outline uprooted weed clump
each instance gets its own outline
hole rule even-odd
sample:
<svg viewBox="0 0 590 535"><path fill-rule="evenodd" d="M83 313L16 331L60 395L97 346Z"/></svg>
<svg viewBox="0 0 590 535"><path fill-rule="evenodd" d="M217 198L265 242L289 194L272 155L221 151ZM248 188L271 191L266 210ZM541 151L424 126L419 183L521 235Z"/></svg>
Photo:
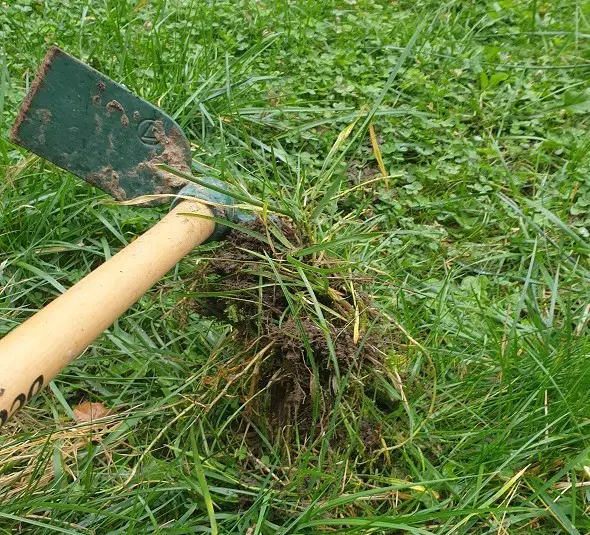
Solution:
<svg viewBox="0 0 590 535"><path fill-rule="evenodd" d="M245 226L244 231L233 230L194 278L192 309L200 315L231 324L233 332L232 342L245 359L258 359L247 388L250 396L262 392L249 404L248 413L252 418L262 419L274 429L296 427L299 434L322 430L345 377L351 385L367 362L378 365L382 355L375 335L366 332L376 314L367 295L354 289L350 272L337 269L342 262L328 257L325 253L291 256L294 251L300 251L308 245L300 233L289 223L282 221L280 227L280 241L269 229L260 219Z"/></svg>

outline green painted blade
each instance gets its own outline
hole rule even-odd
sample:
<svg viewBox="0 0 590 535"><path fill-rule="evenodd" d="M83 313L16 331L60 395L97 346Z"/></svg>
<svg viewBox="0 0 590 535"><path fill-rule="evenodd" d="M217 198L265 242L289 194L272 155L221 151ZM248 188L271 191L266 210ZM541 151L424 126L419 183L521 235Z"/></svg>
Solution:
<svg viewBox="0 0 590 535"><path fill-rule="evenodd" d="M58 165L113 196L116 200L128 200L147 194L177 193L187 182L157 168L157 163L165 163L184 172L190 171L191 160L190 145L177 123L156 107L141 99L107 77L57 48L52 48L47 54L24 102L10 134L11 141Z"/></svg>

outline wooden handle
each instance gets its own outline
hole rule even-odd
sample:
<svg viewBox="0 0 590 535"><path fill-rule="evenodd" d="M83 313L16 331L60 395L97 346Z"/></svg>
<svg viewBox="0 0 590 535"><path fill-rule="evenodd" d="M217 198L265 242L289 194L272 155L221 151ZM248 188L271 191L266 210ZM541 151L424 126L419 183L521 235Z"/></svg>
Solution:
<svg viewBox="0 0 590 535"><path fill-rule="evenodd" d="M182 215L191 213L212 216L211 210L198 202L183 201L156 225L25 322L0 340L0 425L44 387L64 368L77 357L107 328L183 257L212 234L215 224L212 220Z"/></svg>

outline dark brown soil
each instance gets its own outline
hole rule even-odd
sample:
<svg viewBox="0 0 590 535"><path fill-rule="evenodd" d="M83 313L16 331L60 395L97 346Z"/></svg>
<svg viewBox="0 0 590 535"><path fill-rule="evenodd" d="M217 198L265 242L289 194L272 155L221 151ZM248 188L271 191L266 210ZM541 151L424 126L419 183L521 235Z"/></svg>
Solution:
<svg viewBox="0 0 590 535"><path fill-rule="evenodd" d="M194 293L226 293L228 295L197 297L192 308L201 315L214 318L233 325L235 335L231 341L253 356L263 348L272 343L257 373L248 385L249 396L265 388L265 393L248 406L251 416L264 421L285 435L292 425L297 425L299 434L308 432L313 428L323 427L338 388L336 366L341 377L359 371L369 351L376 360L373 343L355 343L353 333L355 308L342 280L334 278L330 283L330 291L323 293L316 289L316 297L324 307L337 311L343 319L324 312L328 334L321 326L311 304L305 311L301 306L301 301L291 297L292 307L271 267L260 255L271 257L284 285L290 286L291 295L298 292L308 295L295 269L285 261L288 252L275 239L272 246L242 232L233 231L194 282ZM283 221L280 232L296 247L305 245L304 241L291 225ZM267 236L267 230L260 220L249 225L249 229ZM372 313L368 303L359 303L357 294L357 304L364 316ZM306 262L312 264L317 261L311 258L302 258ZM332 342L335 351L330 351L328 337ZM318 419L312 417L314 405ZM326 258L320 261L328 266Z"/></svg>

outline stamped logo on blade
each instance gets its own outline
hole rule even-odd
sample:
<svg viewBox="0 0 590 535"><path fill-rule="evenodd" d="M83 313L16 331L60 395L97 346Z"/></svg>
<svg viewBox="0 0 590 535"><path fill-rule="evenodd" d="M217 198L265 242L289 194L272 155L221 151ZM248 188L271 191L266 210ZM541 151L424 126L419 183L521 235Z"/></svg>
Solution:
<svg viewBox="0 0 590 535"><path fill-rule="evenodd" d="M159 141L156 137L154 131L154 126L156 121L151 119L147 119L138 124L138 131L139 137L142 142L147 145L152 146L159 144Z"/></svg>

